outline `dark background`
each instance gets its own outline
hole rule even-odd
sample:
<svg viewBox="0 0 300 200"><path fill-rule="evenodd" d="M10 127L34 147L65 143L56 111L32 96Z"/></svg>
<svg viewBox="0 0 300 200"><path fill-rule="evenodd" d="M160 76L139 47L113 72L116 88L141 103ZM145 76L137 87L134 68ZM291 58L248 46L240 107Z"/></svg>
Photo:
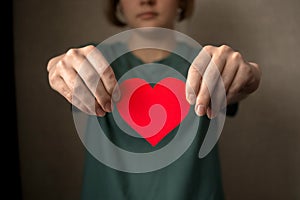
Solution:
<svg viewBox="0 0 300 200"><path fill-rule="evenodd" d="M1 147L2 151L2 172L3 174L2 179L3 195L12 199L21 200L21 181L19 156L18 135L17 121L15 79L14 60L13 25L13 1L6 1L2 6L1 16L2 26L2 35L3 39L2 44L1 56L3 60L1 86L3 107L2 108L5 117L2 117L4 127L2 133L2 143Z"/></svg>

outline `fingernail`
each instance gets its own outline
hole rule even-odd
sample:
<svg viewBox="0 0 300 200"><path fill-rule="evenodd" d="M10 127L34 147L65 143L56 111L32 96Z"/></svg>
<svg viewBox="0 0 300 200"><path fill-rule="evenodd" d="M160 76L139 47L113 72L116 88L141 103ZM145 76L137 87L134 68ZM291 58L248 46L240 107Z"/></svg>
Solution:
<svg viewBox="0 0 300 200"><path fill-rule="evenodd" d="M210 107L208 107L207 110L207 114L208 118L212 119L212 111Z"/></svg>
<svg viewBox="0 0 300 200"><path fill-rule="evenodd" d="M205 106L201 105L197 105L196 108L196 114L199 116L203 116L205 113Z"/></svg>
<svg viewBox="0 0 300 200"><path fill-rule="evenodd" d="M111 107L111 103L107 103L106 105L105 103L105 109L107 112L111 112L112 108Z"/></svg>
<svg viewBox="0 0 300 200"><path fill-rule="evenodd" d="M120 100L121 94L120 90L118 86L116 86L115 90L113 92L112 96L112 100L116 102Z"/></svg>
<svg viewBox="0 0 300 200"><path fill-rule="evenodd" d="M188 98L187 98L189 103L192 104L194 104L196 99L195 95L193 94L188 94Z"/></svg>

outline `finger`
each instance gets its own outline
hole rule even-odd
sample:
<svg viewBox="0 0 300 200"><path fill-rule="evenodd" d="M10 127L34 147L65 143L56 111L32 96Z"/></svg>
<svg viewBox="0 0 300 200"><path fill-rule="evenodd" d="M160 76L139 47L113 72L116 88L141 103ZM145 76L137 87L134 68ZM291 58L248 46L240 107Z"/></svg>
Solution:
<svg viewBox="0 0 300 200"><path fill-rule="evenodd" d="M104 87L109 95L112 96L112 97L114 101L118 101L120 98L121 93L120 92L119 86L114 73L112 67L108 66L106 69L103 73L101 77L102 82Z"/></svg>
<svg viewBox="0 0 300 200"><path fill-rule="evenodd" d="M95 94L97 101L100 105L102 109L106 111L106 112L110 112L112 111L111 104L111 97L108 92L107 92L101 79L98 81L97 88Z"/></svg>
<svg viewBox="0 0 300 200"><path fill-rule="evenodd" d="M222 79L219 79L223 81L222 85L223 85L221 88L220 84L222 83L218 83L214 90L213 94L213 98L212 98L214 102L208 107L207 112L208 117L212 119L213 118L217 116L219 112L225 108L227 104L227 97L228 91L237 73L238 69L237 63L230 60L227 60L225 67L223 68L222 75Z"/></svg>
<svg viewBox="0 0 300 200"><path fill-rule="evenodd" d="M226 98L226 91L222 79L218 79L217 83L215 85L213 93L211 96L210 103L207 109L207 114L208 118L212 119L216 117L220 112L224 111L227 105Z"/></svg>
<svg viewBox="0 0 300 200"><path fill-rule="evenodd" d="M203 79L198 96L197 95L196 106L196 113L200 116L204 115L206 113L209 106L211 97L218 82L221 78L220 72L223 69L226 62L225 58L222 56L213 56L211 62L209 63L207 68L204 74Z"/></svg>
<svg viewBox="0 0 300 200"><path fill-rule="evenodd" d="M72 104L75 108L75 111L80 110L80 111L90 115L94 115L94 112L83 104L79 99L76 98L78 97L73 96L72 100ZM73 110L74 112L74 109Z"/></svg>
<svg viewBox="0 0 300 200"><path fill-rule="evenodd" d="M91 47L91 51L90 49L86 55L85 55L87 59L92 65L99 75L100 76L102 76L103 72L110 66L103 55L98 48L94 47Z"/></svg>
<svg viewBox="0 0 300 200"><path fill-rule="evenodd" d="M101 117L105 116L106 112L102 109L98 102L95 100L95 110L97 115Z"/></svg>
<svg viewBox="0 0 300 200"><path fill-rule="evenodd" d="M192 64L188 72L186 84L186 98L190 105L191 103L191 105L195 104L196 99L196 95L199 92L202 79L202 76L196 68L195 68Z"/></svg>
<svg viewBox="0 0 300 200"><path fill-rule="evenodd" d="M248 80L246 87L245 85L245 90L247 93L251 93L255 91L258 87L260 82L261 73L259 65L256 63L250 62L248 63L249 69L247 75L249 78L249 82Z"/></svg>
<svg viewBox="0 0 300 200"><path fill-rule="evenodd" d="M207 49L203 48L194 60L191 65L188 72L187 78L186 91L186 95L187 101L191 104L195 104L197 95L198 95L200 88L200 87L202 80L203 75L208 65L211 60L211 56L210 55L206 50Z"/></svg>
<svg viewBox="0 0 300 200"><path fill-rule="evenodd" d="M48 64L47 65L47 70L49 73L54 66L55 66L58 61L62 59L65 55L66 54L62 54L62 55L55 57L49 60Z"/></svg>
<svg viewBox="0 0 300 200"><path fill-rule="evenodd" d="M97 102L95 99L95 107L93 108L91 107L89 108L84 105L81 100L80 101L77 97L73 96L73 101L72 101L74 106L75 106L81 111L85 113L91 115L95 115L96 113L96 115L101 117L105 116L106 112L104 111L103 110Z"/></svg>
<svg viewBox="0 0 300 200"><path fill-rule="evenodd" d="M75 69L79 68L77 64L73 62L74 66L74 67L67 64L68 62L64 60L62 60L57 63L57 72L60 74L61 78L67 86L71 92L70 91L71 97L68 99L71 99L71 103L82 109L84 107L88 108L90 114L91 113L95 113L95 111L93 110L91 105L93 105L90 100L85 99L84 95L89 94L89 97L85 97L87 98L94 99L94 97L91 97L88 91L85 90L89 90L86 86L84 82ZM74 60L74 58L71 59Z"/></svg>
<svg viewBox="0 0 300 200"><path fill-rule="evenodd" d="M79 73L81 78L87 86L96 99L101 108L107 112L111 112L111 108L110 103L111 99L110 95L106 90L100 77L96 70L93 67L90 62L86 59L81 65Z"/></svg>
<svg viewBox="0 0 300 200"><path fill-rule="evenodd" d="M54 79L51 78L50 81L50 86L63 96L68 102L72 103L72 92L70 88L69 88L65 82L61 77L58 77ZM51 77L50 73L49 74Z"/></svg>
<svg viewBox="0 0 300 200"><path fill-rule="evenodd" d="M82 109L84 107L88 109L90 114L91 113L95 114L95 98L92 94L90 90L86 85L75 69L76 63L73 67L67 64L68 62L64 60L62 60L56 64L56 73L60 74L61 79L68 90L69 93L67 99L73 104Z"/></svg>
<svg viewBox="0 0 300 200"><path fill-rule="evenodd" d="M103 85L107 92L110 96L114 96L115 100L118 100L120 95L120 91L118 87L115 85L117 85L117 81L114 73L113 70L101 52L96 48L94 48L87 56L88 61L91 63L94 68L98 73L102 80Z"/></svg>
<svg viewBox="0 0 300 200"><path fill-rule="evenodd" d="M69 67L69 68L73 68L76 72L76 76L78 76L78 75L82 78L84 82L93 94L95 93L97 86L97 82L99 81L100 77L99 75L92 65L88 60L85 54L89 54L86 52L90 52L92 50L86 51L87 47L84 48L86 49L80 49L82 50L76 49L71 49L66 53L66 57L64 58L66 64L67 63L71 63ZM75 80L76 77L72 76L72 79ZM72 82L74 82L72 80L68 80ZM67 77L67 74L64 75Z"/></svg>
<svg viewBox="0 0 300 200"><path fill-rule="evenodd" d="M224 68L222 72L222 78L224 85L226 93L228 93L228 91L234 79L237 74L238 69L238 65L237 63L230 60L228 60L225 67Z"/></svg>
<svg viewBox="0 0 300 200"><path fill-rule="evenodd" d="M90 114L94 113L94 111L88 108L80 101L73 95L73 89L72 90L68 87L67 83L65 82L63 78L59 77L58 77L54 80L56 81L51 81L51 87L53 88L61 94L65 99L76 107L80 110L88 114ZM100 114L102 114L101 112ZM51 72L50 73L51 75ZM73 88L73 85L72 87Z"/></svg>
<svg viewBox="0 0 300 200"><path fill-rule="evenodd" d="M236 75L230 86L228 90L227 97L227 103L235 101L233 100L237 98L238 98L239 95L241 95L241 92L244 88L249 80L248 76L246 75L250 73L249 71L250 69L248 68L250 67L245 64L241 64L238 68Z"/></svg>
<svg viewBox="0 0 300 200"><path fill-rule="evenodd" d="M67 82L63 79L63 75L61 73L66 70L63 70L61 62L60 62L55 66L57 66L56 69L58 70L53 70L54 68L49 69L49 78L50 86L63 96L68 102L72 104L80 110L84 112L89 113L88 109L78 101L74 100L73 91L74 86L69 84L71 83L68 80ZM72 70L71 69L71 74L74 73L76 73Z"/></svg>
<svg viewBox="0 0 300 200"><path fill-rule="evenodd" d="M208 89L206 83L202 81L201 88L200 86L200 91L198 95L196 100L195 111L198 116L202 116L206 114L206 111L208 107L210 100L209 90Z"/></svg>
<svg viewBox="0 0 300 200"><path fill-rule="evenodd" d="M71 83L75 81L72 80L78 79L78 83L77 84L85 84L87 88L97 101L98 103L101 107L101 109L106 111L107 112L111 112L111 108L110 104L111 98L107 91L106 91L98 73L89 61L84 55L80 53L76 50L72 50L67 53L67 55L70 56L71 61L72 59L73 66L77 73L74 78L74 73L67 69L65 71L65 77L70 77L69 74L73 74L70 80L65 80ZM81 76L79 80L76 76ZM78 95L83 95L81 94L75 94ZM76 86L79 87L78 85Z"/></svg>
<svg viewBox="0 0 300 200"><path fill-rule="evenodd" d="M98 110L96 110L95 102L96 100L94 96L91 92L83 82L83 80L78 76L76 83L74 87L73 98L73 102L71 103L78 105L84 105L81 107L86 107L88 110L90 114L95 115L95 114L97 115Z"/></svg>

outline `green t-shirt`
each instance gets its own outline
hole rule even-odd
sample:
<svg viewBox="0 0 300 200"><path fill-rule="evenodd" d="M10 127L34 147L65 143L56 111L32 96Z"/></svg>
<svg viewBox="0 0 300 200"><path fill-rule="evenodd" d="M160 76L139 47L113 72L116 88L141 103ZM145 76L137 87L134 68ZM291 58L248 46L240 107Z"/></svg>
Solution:
<svg viewBox="0 0 300 200"><path fill-rule="evenodd" d="M198 153L209 124L209 120L206 116L202 116L199 121L200 125L197 134L192 143L182 156L169 165L161 169L155 171L143 173L130 173L116 170L107 166L96 159L90 152L86 151L83 181L83 185L81 199L86 200L205 200L219 200L223 199L223 193L217 145L215 145L211 152L205 157L200 159ZM123 149L134 152L142 152L153 151L162 147L170 142L177 132L177 128L171 131L157 146L153 147L144 139L130 136L119 129L111 113L107 113L105 117L99 117L98 120L106 136L116 145ZM111 65L115 73L117 80L127 71L144 63L130 52L113 61ZM166 58L156 62L173 68L186 77L190 63L185 59L175 54L171 54ZM121 48L126 48L121 44L118 43L108 46L104 49L100 49L107 58L112 55ZM187 46L182 46L187 56L195 56L198 52L188 48ZM92 131L88 124L87 131Z"/></svg>

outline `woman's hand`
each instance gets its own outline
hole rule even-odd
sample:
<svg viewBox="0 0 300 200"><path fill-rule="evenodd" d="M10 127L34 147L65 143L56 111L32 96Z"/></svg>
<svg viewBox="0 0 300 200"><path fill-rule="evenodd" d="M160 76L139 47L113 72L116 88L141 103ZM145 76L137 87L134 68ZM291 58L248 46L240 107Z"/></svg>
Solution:
<svg viewBox="0 0 300 200"><path fill-rule="evenodd" d="M104 116L106 112L111 112L111 99L114 91L113 99L117 100L120 95L117 85L117 81L113 71L101 53L96 47L90 45L82 48L72 49L63 54L53 58L49 61L47 67L50 86L64 97L75 106L82 111L92 115Z"/></svg>
<svg viewBox="0 0 300 200"><path fill-rule="evenodd" d="M205 46L195 59L189 69L187 80L186 94L188 102L191 104L195 104L195 111L197 115L202 116L206 114L209 118L213 118L222 108L222 102L216 103L212 109L210 105L212 96L217 97L219 92L215 88L220 77L222 78L223 83L226 95L226 105L235 103L245 98L257 89L259 85L261 77L260 67L255 63L246 61L239 52L234 51L233 49L225 45L219 47L209 46ZM216 92L210 95L211 91ZM220 96L218 100L223 99Z"/></svg>

